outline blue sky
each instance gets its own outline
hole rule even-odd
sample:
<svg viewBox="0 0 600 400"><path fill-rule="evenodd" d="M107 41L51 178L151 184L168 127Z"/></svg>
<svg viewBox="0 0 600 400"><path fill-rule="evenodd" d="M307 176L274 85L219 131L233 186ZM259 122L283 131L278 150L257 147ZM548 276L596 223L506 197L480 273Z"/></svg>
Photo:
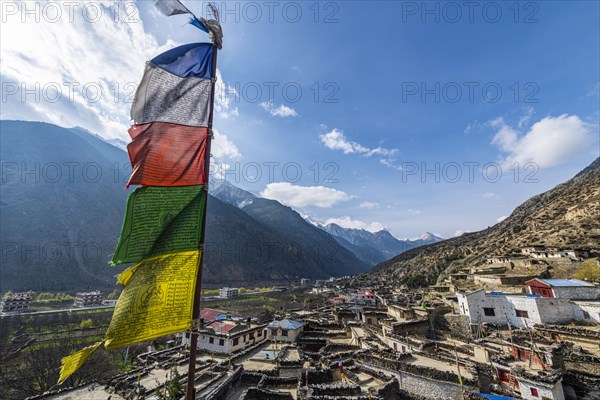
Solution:
<svg viewBox="0 0 600 400"><path fill-rule="evenodd" d="M472 2L471 9L463 2L344 2L217 2L222 14L225 37L218 64L221 79L216 107L213 172L250 191L279 200L316 220L375 230L385 227L399 238L414 237L427 230L447 237L493 225L526 199L572 177L599 155L600 29L599 2ZM15 8L3 5L2 44L2 118L42 120L65 126L79 125L108 138L127 139L128 100L143 71L144 61L177 44L206 40L206 35L186 23L186 16L163 17L147 2L102 1L59 11L15 3ZM187 1L188 7L201 16L206 3ZM23 87L34 88L39 82L41 98L23 94ZM70 99L64 82L79 83ZM63 91L60 100L52 101L52 90ZM89 101L97 87L103 93Z"/></svg>

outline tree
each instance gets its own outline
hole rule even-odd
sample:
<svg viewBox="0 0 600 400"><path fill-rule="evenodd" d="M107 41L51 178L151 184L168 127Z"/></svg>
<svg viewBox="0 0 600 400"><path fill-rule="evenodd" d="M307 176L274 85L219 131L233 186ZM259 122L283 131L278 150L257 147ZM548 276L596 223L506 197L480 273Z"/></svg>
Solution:
<svg viewBox="0 0 600 400"><path fill-rule="evenodd" d="M156 392L157 398L160 400L180 400L185 395L185 391L181 382L181 377L175 365L171 370L171 378L166 384L166 391L159 385Z"/></svg>
<svg viewBox="0 0 600 400"><path fill-rule="evenodd" d="M589 281L600 281L600 262L596 259L591 259L584 261L574 274L574 278Z"/></svg>
<svg viewBox="0 0 600 400"><path fill-rule="evenodd" d="M51 293L47 292L43 292L39 294L36 300L41 301L50 301L54 300L54 295Z"/></svg>
<svg viewBox="0 0 600 400"><path fill-rule="evenodd" d="M20 352L16 358L0 363L0 398L7 399L21 399L40 394L56 387L62 358L86 346L81 341L70 338L58 341L54 344L41 347L32 347L25 351ZM113 359L119 353L98 349L86 363L65 382L63 387L76 386L95 379L104 379L116 375L119 371Z"/></svg>
<svg viewBox="0 0 600 400"><path fill-rule="evenodd" d="M93 327L93 323L92 319L85 319L87 320L82 320L80 324L80 328L83 329L88 329Z"/></svg>

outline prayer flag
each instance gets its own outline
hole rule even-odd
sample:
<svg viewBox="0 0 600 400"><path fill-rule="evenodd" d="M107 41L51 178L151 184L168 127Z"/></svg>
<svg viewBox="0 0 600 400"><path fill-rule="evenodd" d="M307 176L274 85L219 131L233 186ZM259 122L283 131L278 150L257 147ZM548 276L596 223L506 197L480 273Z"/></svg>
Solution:
<svg viewBox="0 0 600 400"><path fill-rule="evenodd" d="M129 268L119 275L118 281L125 287L117 302L111 322L106 335L106 341L105 348L110 349L117 348L171 334L191 329L194 294L200 251L196 250L156 256L145 260Z"/></svg>
<svg viewBox="0 0 600 400"><path fill-rule="evenodd" d="M198 185L194 186L168 187L139 187L128 198L124 220L119 240L111 264L116 265L141 261L145 258L152 256L199 249L201 240L201 230L206 198L205 186Z"/></svg>
<svg viewBox="0 0 600 400"><path fill-rule="evenodd" d="M158 186L179 186L198 185L206 183L205 166L205 156L208 128L195 127L159 122L141 125L134 125L129 130L132 141L127 147L132 167L132 172L127 187L131 185Z"/></svg>

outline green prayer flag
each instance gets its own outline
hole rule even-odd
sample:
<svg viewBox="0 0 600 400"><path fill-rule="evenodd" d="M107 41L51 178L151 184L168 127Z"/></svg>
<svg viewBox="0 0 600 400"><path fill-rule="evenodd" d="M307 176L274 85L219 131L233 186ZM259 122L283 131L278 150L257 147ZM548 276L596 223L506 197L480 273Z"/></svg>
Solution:
<svg viewBox="0 0 600 400"><path fill-rule="evenodd" d="M143 259L151 256L199 249L201 240L201 232L203 212L206 205L206 194L204 185L169 187L139 187L128 198L124 220L119 240L111 262L112 265L116 265L142 261Z"/></svg>

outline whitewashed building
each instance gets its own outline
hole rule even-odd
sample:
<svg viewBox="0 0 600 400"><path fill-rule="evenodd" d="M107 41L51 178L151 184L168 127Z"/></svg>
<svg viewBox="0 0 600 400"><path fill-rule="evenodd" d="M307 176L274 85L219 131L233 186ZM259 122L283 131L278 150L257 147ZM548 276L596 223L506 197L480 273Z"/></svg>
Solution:
<svg viewBox="0 0 600 400"><path fill-rule="evenodd" d="M21 293L17 293L6 295L0 300L0 312L23 312L28 310L30 306L32 301L32 297L31 293L27 292L23 292Z"/></svg>
<svg viewBox="0 0 600 400"><path fill-rule="evenodd" d="M560 324L584 320L593 321L592 314L596 317L597 313L600 309L600 301L575 302L567 298L542 297L536 294L506 294L499 292L487 293L482 289L473 292L457 294L460 313L469 317L471 324L488 323L500 325L504 325L508 323L512 326L521 328L534 325L549 324Z"/></svg>
<svg viewBox="0 0 600 400"><path fill-rule="evenodd" d="M102 305L103 297L101 291L93 291L89 292L80 292L76 294L73 306L76 307L87 307L98 306Z"/></svg>
<svg viewBox="0 0 600 400"><path fill-rule="evenodd" d="M264 325L253 325L240 323L229 320L222 320L220 321L213 321L204 328L199 330L199 335L197 345L197 349L215 353L232 353L243 350L267 339L267 332ZM182 344L189 345L190 341L190 332L183 333Z"/></svg>
<svg viewBox="0 0 600 400"><path fill-rule="evenodd" d="M372 305L376 303L376 298L373 292L369 290L364 290L366 291L361 291L354 293L349 294L348 298L348 302L351 303L366 305Z"/></svg>
<svg viewBox="0 0 600 400"><path fill-rule="evenodd" d="M224 287L220 289L220 296L218 297L226 299L238 297L239 293L239 288L234 288Z"/></svg>
<svg viewBox="0 0 600 400"><path fill-rule="evenodd" d="M526 400L538 400L542 399L561 400L565 400L565 397L563 389L562 380L560 379L555 382L542 382L525 379L521 377L517 377L521 397Z"/></svg>

